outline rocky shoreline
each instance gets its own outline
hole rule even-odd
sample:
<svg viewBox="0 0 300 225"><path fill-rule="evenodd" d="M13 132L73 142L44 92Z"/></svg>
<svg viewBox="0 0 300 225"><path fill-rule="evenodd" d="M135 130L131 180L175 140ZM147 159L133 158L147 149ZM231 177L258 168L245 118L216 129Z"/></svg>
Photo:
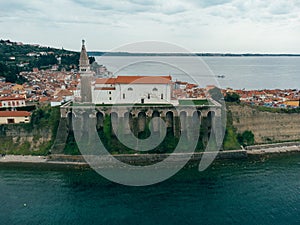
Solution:
<svg viewBox="0 0 300 225"><path fill-rule="evenodd" d="M224 151L219 152L216 158L219 159L245 159L252 156L263 156L268 155L289 153L300 152L300 142L290 142L286 143L280 143L276 144L264 145L250 146L245 149L240 150ZM77 165L88 165L83 156L61 155L38 156L22 155L2 155L0 158L0 163L37 163L42 164ZM142 165L140 164L149 164L158 162L163 160L169 156L169 154L124 154L120 155L114 155L115 158L126 163ZM172 154L175 156L174 163L181 160L181 159L186 158L187 154L191 154L191 158L190 162L196 162L200 160L202 156L206 154L211 154L215 152L202 152L200 153L190 153ZM99 162L103 163L103 165L111 165L111 163L106 156L98 156Z"/></svg>

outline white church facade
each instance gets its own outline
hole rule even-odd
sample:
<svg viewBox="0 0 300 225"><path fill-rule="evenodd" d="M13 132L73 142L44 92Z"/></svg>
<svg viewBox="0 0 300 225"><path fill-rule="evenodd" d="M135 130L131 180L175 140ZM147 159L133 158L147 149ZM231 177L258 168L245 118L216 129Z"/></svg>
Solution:
<svg viewBox="0 0 300 225"><path fill-rule="evenodd" d="M95 104L170 104L171 100L172 86L173 85L171 76L119 76L115 78L100 78L96 79L92 86L92 102Z"/></svg>

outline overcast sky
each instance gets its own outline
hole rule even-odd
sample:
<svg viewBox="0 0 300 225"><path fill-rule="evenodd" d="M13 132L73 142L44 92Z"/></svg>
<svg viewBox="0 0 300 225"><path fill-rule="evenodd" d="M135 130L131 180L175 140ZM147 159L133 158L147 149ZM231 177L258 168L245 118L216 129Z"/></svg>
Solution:
<svg viewBox="0 0 300 225"><path fill-rule="evenodd" d="M300 0L171 0L167 1L151 0L121 0L117 1L109 0L49 0L45 1L31 0L0 0L0 23L1 39L9 39L15 41L21 41L25 43L37 43L48 46L61 47L74 50L80 50L81 39L86 39L88 50L110 50L129 43L151 40L167 42L181 46L193 52L226 52L239 53L243 52L260 53L300 53Z"/></svg>

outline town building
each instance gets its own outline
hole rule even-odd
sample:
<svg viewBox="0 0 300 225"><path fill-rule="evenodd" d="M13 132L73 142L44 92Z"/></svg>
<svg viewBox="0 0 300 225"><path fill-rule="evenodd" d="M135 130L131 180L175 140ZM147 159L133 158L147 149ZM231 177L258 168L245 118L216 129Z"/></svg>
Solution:
<svg viewBox="0 0 300 225"><path fill-rule="evenodd" d="M30 112L24 111L0 111L0 124L12 124L25 123L29 123L30 121Z"/></svg>
<svg viewBox="0 0 300 225"><path fill-rule="evenodd" d="M288 100L284 102L285 105L289 107L299 107L300 105L300 99L290 99L292 100Z"/></svg>
<svg viewBox="0 0 300 225"><path fill-rule="evenodd" d="M18 107L25 107L26 105L25 98L21 98L7 97L3 97L1 98L0 99L0 107L2 108L6 108L13 107L11 108Z"/></svg>

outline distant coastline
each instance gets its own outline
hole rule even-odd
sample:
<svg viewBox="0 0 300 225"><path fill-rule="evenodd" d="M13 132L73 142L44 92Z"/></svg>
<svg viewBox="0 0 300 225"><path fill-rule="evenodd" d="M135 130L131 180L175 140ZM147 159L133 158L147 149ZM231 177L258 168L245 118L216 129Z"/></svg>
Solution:
<svg viewBox="0 0 300 225"><path fill-rule="evenodd" d="M171 56L175 56L184 57L188 56L213 57L300 57L300 54L288 54L284 53L272 54L249 53L243 53L239 54L235 53L141 53L121 52L111 52L93 51L89 51L88 54L90 56L104 56L102 55L109 56L141 56L139 57L146 56L156 56L160 57Z"/></svg>

